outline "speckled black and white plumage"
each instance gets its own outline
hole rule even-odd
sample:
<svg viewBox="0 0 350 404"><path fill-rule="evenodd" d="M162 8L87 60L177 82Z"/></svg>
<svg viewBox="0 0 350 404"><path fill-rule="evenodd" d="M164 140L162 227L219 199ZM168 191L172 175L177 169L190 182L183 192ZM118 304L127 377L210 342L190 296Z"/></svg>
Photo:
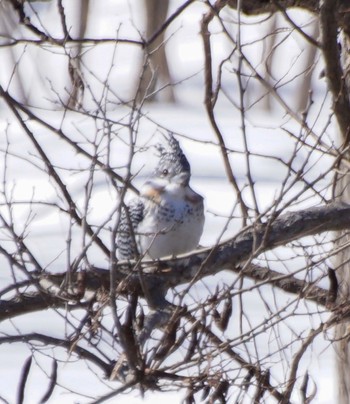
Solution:
<svg viewBox="0 0 350 404"><path fill-rule="evenodd" d="M203 230L204 218L203 198L189 187L189 183L191 172L189 163L182 151L178 141L170 134L167 147L158 146L159 161L151 177L142 188L139 197L132 200L127 207L122 207L119 230L117 239L118 259L127 260L140 258L157 259L167 256L175 256L193 250L197 246Z"/></svg>
<svg viewBox="0 0 350 404"><path fill-rule="evenodd" d="M169 178L173 177L178 174L183 173L188 173L190 177L191 172L190 165L180 146L178 141L174 137L173 135L170 135L168 142L168 149L161 145L156 146L160 156L158 164L155 169L153 175L155 177L164 177L164 170L168 171L168 176Z"/></svg>
<svg viewBox="0 0 350 404"><path fill-rule="evenodd" d="M135 198L130 202L128 206L122 207L121 212L121 217L119 225L117 240L118 256L119 259L136 259L138 256L138 248L136 242L136 237L135 230L139 224L143 220L144 208L144 204L141 198Z"/></svg>

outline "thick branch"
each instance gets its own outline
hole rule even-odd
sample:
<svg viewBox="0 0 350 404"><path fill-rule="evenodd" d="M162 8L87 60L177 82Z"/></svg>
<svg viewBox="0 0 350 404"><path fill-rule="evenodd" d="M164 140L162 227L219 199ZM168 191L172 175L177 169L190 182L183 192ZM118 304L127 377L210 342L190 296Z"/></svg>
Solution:
<svg viewBox="0 0 350 404"><path fill-rule="evenodd" d="M273 13L280 10L281 7L285 9L294 7L303 8L310 11L314 12L318 11L319 4L319 0L274 0L270 1L254 0L245 0L240 2L241 11L246 14L251 15L256 15L266 13ZM231 8L237 9L238 0L229 0L228 3Z"/></svg>
<svg viewBox="0 0 350 404"><path fill-rule="evenodd" d="M111 369L111 364L105 362L100 358L84 348L79 346L78 344L75 344L70 341L57 338L50 336L37 333L32 333L28 334L6 336L0 336L0 344L8 343L25 342L29 343L34 341L42 343L46 345L52 345L63 348L70 352L73 351L81 358L85 359L93 363L105 372L106 376L109 376Z"/></svg>
<svg viewBox="0 0 350 404"><path fill-rule="evenodd" d="M164 288L169 288L201 279L206 276L216 274L223 270L230 270L251 278L258 282L263 282L271 284L287 292L299 295L320 305L326 305L328 291L290 275L284 274L254 265L245 267L243 273L240 265L253 255L258 256L259 254L303 237L329 231L350 229L350 205L337 202L328 205L285 214L279 218L243 231L237 236L218 246L187 255L177 259L160 261L158 271L154 273L144 272L142 282L151 291L158 291L161 284ZM61 307L66 301L58 297L34 296L31 305L29 296L25 305L20 301L2 301L0 307L0 320L33 311L47 308L51 306ZM128 294L136 290L142 296L143 292L138 271L134 272L131 264L120 263L115 275L116 289L120 294ZM108 291L110 284L109 270L97 268L87 272L84 282L84 289L97 290L101 287ZM45 275L46 280L59 286L65 277L65 273L50 275ZM145 267L155 266L154 263L144 263ZM73 280L77 274L72 274Z"/></svg>
<svg viewBox="0 0 350 404"><path fill-rule="evenodd" d="M51 308L60 308L67 307L67 299L62 298L49 293L37 292L38 293L23 294L19 297L17 297L12 300L0 300L0 322L7 319L15 317L21 315ZM83 303L73 303L68 306L71 309L76 308L76 310L83 307L87 305Z"/></svg>
<svg viewBox="0 0 350 404"><path fill-rule="evenodd" d="M255 255L257 256L262 253L306 236L322 233L327 231L344 230L350 228L350 205L339 202L320 207L310 208L296 212L287 213L278 218L241 232L238 236L214 248L204 250L186 257L173 260L163 261L164 265L172 269L162 274L162 282L166 283L169 287L199 279L209 275L213 275L224 269L229 269L235 271L240 264ZM244 274L260 281L256 275L256 271L252 268L247 270ZM294 293L300 293L300 285L295 284ZM273 278L282 275L275 272L269 271ZM276 281L275 285L281 287L281 283ZM289 288L291 293L293 288Z"/></svg>

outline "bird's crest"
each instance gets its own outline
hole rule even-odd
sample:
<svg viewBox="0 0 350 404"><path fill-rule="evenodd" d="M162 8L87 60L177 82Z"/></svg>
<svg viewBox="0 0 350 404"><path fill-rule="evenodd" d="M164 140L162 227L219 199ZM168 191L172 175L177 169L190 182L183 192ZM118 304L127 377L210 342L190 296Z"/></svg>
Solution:
<svg viewBox="0 0 350 404"><path fill-rule="evenodd" d="M164 147L162 144L155 145L159 155L159 161L155 170L155 176L163 176L166 171L172 175L176 175L181 173L186 172L190 173L190 165L180 146L179 142L175 138L172 133L169 133L168 137L166 137L168 147Z"/></svg>

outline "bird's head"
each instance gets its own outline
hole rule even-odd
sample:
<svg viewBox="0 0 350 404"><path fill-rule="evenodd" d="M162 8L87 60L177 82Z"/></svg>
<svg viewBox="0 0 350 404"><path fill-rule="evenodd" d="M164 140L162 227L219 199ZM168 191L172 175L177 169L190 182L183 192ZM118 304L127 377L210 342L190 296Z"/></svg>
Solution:
<svg viewBox="0 0 350 404"><path fill-rule="evenodd" d="M179 144L179 143L171 133L167 139L168 147L165 147L159 144L157 147L160 157L159 161L155 169L154 174L155 177L161 178L170 182L179 184L185 186L189 185L190 176L191 174L190 165Z"/></svg>

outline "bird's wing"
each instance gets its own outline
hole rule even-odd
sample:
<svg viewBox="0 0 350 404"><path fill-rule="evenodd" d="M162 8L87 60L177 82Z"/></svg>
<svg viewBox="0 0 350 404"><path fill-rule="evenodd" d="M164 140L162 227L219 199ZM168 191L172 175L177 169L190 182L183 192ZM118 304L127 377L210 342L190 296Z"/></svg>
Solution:
<svg viewBox="0 0 350 404"><path fill-rule="evenodd" d="M142 221L144 217L144 213L145 207L143 202L141 198L135 198L127 205L122 206L117 239L117 243L118 259L124 260L137 259L139 252L137 247L136 236L137 227Z"/></svg>

